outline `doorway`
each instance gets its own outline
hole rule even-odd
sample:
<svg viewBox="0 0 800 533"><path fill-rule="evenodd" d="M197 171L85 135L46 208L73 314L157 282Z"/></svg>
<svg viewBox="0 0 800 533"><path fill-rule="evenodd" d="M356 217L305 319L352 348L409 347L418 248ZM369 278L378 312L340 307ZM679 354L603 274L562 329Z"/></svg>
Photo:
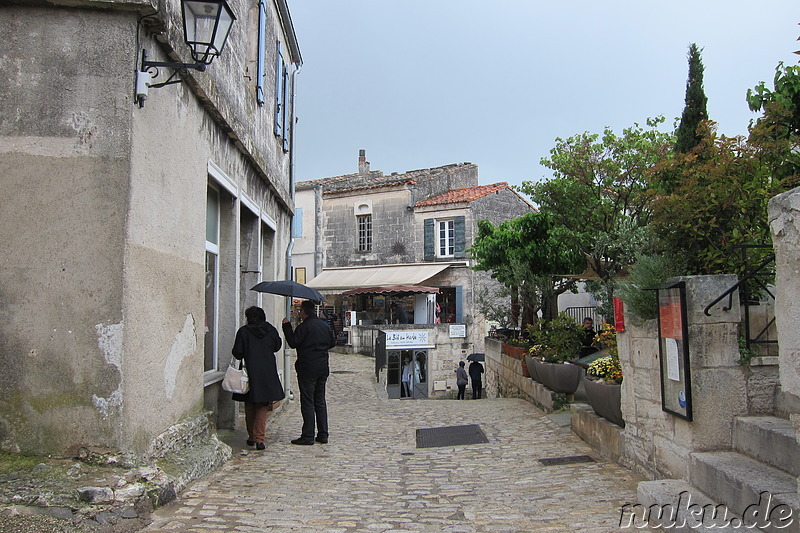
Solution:
<svg viewBox="0 0 800 533"><path fill-rule="evenodd" d="M406 349L404 350L387 350L387 392L390 399L408 398L413 399L428 398L428 392L427 366L428 354L427 349Z"/></svg>

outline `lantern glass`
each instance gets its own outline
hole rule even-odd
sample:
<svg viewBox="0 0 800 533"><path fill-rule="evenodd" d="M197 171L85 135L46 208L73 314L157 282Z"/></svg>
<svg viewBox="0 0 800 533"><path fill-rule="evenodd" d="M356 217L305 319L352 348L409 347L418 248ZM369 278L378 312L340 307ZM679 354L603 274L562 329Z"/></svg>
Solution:
<svg viewBox="0 0 800 533"><path fill-rule="evenodd" d="M183 0L184 31L186 44L190 46L193 59L199 63L210 64L216 56L220 54L224 47L235 17L231 9L225 0Z"/></svg>

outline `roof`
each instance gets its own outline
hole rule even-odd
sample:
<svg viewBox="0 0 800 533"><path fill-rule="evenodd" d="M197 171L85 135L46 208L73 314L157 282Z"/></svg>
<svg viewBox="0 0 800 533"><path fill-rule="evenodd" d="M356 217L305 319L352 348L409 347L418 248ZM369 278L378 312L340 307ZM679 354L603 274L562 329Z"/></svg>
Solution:
<svg viewBox="0 0 800 533"><path fill-rule="evenodd" d="M415 204L415 207L471 202L504 189L511 189L507 182L501 182L496 184L486 185L482 185L458 189L454 189L442 194L426 200L421 201Z"/></svg>

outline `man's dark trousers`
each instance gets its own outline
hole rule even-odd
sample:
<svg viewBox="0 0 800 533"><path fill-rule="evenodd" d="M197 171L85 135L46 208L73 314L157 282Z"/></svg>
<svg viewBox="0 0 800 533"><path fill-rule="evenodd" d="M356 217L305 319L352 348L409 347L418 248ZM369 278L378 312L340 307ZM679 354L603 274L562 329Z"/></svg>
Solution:
<svg viewBox="0 0 800 533"><path fill-rule="evenodd" d="M472 381L473 399L481 399L482 385L482 381L473 379Z"/></svg>
<svg viewBox="0 0 800 533"><path fill-rule="evenodd" d="M328 440L328 421L325 392L328 374L308 377L305 373L297 376L300 395L301 411L303 422L301 440L313 442L315 438L315 420L316 422L316 438L323 440Z"/></svg>

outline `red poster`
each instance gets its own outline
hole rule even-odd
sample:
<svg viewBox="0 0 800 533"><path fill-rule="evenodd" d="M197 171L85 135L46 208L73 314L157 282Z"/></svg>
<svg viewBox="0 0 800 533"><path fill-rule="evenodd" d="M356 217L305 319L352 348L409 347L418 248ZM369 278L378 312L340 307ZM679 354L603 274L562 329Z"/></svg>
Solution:
<svg viewBox="0 0 800 533"><path fill-rule="evenodd" d="M681 320L681 304L679 298L662 297L659 303L659 312L661 333L661 337L666 338L683 339L683 330Z"/></svg>
<svg viewBox="0 0 800 533"><path fill-rule="evenodd" d="M615 331L620 332L625 332L625 326L623 308L623 302L619 297L614 297L613 300Z"/></svg>

